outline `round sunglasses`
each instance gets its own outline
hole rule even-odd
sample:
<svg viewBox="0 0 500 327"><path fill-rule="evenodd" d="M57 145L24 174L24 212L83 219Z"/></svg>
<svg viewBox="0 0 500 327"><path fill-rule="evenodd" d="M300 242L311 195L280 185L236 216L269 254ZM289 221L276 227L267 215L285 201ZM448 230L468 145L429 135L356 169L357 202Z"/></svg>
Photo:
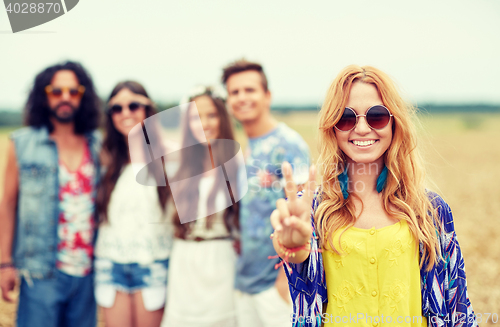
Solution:
<svg viewBox="0 0 500 327"><path fill-rule="evenodd" d="M47 95L58 98L58 97L62 97L63 93L69 93L70 97L74 98L79 97L81 97L85 91L85 87L81 85L77 87L73 88L67 87L55 87L51 85L47 85L45 88L45 91Z"/></svg>
<svg viewBox="0 0 500 327"><path fill-rule="evenodd" d="M132 102L127 105L124 106L126 107L128 107L131 112L133 112L143 107L144 107L148 106L138 102ZM123 108L123 106L118 104L116 104L108 108L108 112L111 114L117 114L122 112Z"/></svg>
<svg viewBox="0 0 500 327"><path fill-rule="evenodd" d="M358 121L358 117L365 117L367 123L371 129L378 130L382 129L388 125L390 121L393 116L385 106L381 105L375 105L368 109L365 115L357 115L355 111L352 108L346 107L342 116L335 126L337 130L346 132L352 130L357 125Z"/></svg>

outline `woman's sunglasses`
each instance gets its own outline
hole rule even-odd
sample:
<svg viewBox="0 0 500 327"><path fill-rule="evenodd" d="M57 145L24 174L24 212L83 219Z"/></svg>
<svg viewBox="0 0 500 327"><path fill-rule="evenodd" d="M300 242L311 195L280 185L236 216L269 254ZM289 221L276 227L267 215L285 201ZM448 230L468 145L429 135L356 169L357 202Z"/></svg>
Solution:
<svg viewBox="0 0 500 327"><path fill-rule="evenodd" d="M133 112L139 109L148 106L138 102L132 102L125 106L128 107L131 112ZM108 108L108 112L111 114L114 114L121 113L123 109L123 106L121 105L116 104Z"/></svg>
<svg viewBox="0 0 500 327"><path fill-rule="evenodd" d="M85 87L81 85L75 88L65 87L54 87L51 85L46 85L45 90L46 94L53 97L60 97L65 93L69 93L70 97L76 98L77 97L81 97L85 91Z"/></svg>
<svg viewBox="0 0 500 327"><path fill-rule="evenodd" d="M382 105L375 105L368 109L365 115L357 115L355 111L352 108L346 107L342 116L335 126L337 130L346 132L352 130L356 126L358 121L358 117L365 117L367 123L371 129L378 130L382 129L388 125L391 119L392 115L386 107Z"/></svg>

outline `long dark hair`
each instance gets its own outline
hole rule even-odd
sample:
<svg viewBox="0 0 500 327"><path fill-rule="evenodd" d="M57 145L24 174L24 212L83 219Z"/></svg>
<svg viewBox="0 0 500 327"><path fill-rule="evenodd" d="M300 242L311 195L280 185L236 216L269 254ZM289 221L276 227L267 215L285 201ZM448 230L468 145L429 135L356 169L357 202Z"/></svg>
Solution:
<svg viewBox="0 0 500 327"><path fill-rule="evenodd" d="M101 102L96 93L90 76L80 63L69 61L46 68L36 76L33 86L31 90L25 107L24 118L26 125L38 128L43 127L47 127L50 133L54 128L50 120L51 115L45 91L45 87L50 84L56 72L63 70L70 70L75 74L80 84L85 87L85 91L80 102L80 106L75 115L74 120L74 126L75 133L81 135L93 131L99 126L100 120L100 110Z"/></svg>
<svg viewBox="0 0 500 327"><path fill-rule="evenodd" d="M187 178L193 177L193 172L198 172L203 171L203 167L204 161L199 159L209 155L207 146L190 147L191 151L181 151L180 168L175 180L181 180ZM218 139L225 139L234 140L234 134L232 124L226 108L224 99L214 95L211 88L207 87L204 93L198 94L189 98L190 102L201 96L208 96L212 101L217 110L220 121ZM232 234L239 229L239 204L235 203L224 211L223 217L226 228ZM182 126L183 134L182 149L186 149L187 145L200 143L193 134L189 125L189 111L193 109L191 105L183 115ZM176 212L173 219L173 223L175 228L175 236L185 240L193 225L193 222L181 224L178 212ZM182 190L182 194L191 200L185 201L184 205L197 204L199 201L199 188L190 183L189 188ZM218 189L214 188L209 194L207 205L210 206L214 205ZM230 179L235 181L237 172L235 171L226 171ZM211 228L213 221L214 215L210 215L207 220L207 228ZM230 187L229 182L226 182L227 187ZM214 150L212 146L212 151L223 150L219 149Z"/></svg>
<svg viewBox="0 0 500 327"><path fill-rule="evenodd" d="M99 217L99 223L108 222L107 212L108 206L112 192L122 172L123 167L129 162L129 151L126 139L115 127L112 120L111 113L107 110L105 126L105 136L102 148L103 154L109 161L106 165L107 169L101 181L96 200L97 210ZM119 92L124 89L128 89L133 93L142 95L149 98L145 89L140 83L133 81L125 81L117 84L110 94L108 102ZM167 181L167 185L157 187L158 196L161 207L165 211L167 201L170 195L170 188ZM147 118L157 113L153 104L145 106L145 115Z"/></svg>

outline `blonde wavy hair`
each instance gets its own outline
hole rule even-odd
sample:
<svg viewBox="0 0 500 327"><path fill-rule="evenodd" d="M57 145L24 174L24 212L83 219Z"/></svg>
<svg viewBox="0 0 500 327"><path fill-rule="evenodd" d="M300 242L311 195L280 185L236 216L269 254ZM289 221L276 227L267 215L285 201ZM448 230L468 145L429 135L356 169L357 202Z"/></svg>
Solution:
<svg viewBox="0 0 500 327"><path fill-rule="evenodd" d="M440 228L437 212L433 207L424 186L425 175L420 155L417 149L416 134L412 120L416 109L404 101L388 75L373 67L352 65L343 69L331 84L320 112L319 129L319 148L318 171L322 177L320 191L321 202L316 211L314 218L320 240L325 244L325 237L333 251L339 253L340 245L336 248L332 236L335 231L342 229L340 236L356 222L355 207L351 196L344 200L339 184L338 176L347 166L346 156L340 149L333 129L341 117L347 102L352 84L358 82L368 83L375 86L384 104L393 115L392 123L393 135L391 143L383 158L388 171L387 181L382 193L384 210L393 218L407 221L412 234L423 246L423 255L420 259L420 268L426 263L426 270L430 270L438 261L441 256L436 230ZM390 209L392 204L396 209Z"/></svg>

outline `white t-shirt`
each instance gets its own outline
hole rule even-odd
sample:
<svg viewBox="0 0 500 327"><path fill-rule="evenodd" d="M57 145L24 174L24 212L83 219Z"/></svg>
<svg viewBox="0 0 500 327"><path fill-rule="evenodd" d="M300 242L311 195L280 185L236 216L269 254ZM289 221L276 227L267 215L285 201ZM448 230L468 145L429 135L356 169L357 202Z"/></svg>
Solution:
<svg viewBox="0 0 500 327"><path fill-rule="evenodd" d="M137 183L131 164L125 166L112 192L108 206L108 222L99 227L95 251L96 257L108 259L117 263L133 263L148 264L158 260L163 260L169 257L172 242L173 230L171 222L166 219L159 202L157 188L152 186L145 186Z"/></svg>

